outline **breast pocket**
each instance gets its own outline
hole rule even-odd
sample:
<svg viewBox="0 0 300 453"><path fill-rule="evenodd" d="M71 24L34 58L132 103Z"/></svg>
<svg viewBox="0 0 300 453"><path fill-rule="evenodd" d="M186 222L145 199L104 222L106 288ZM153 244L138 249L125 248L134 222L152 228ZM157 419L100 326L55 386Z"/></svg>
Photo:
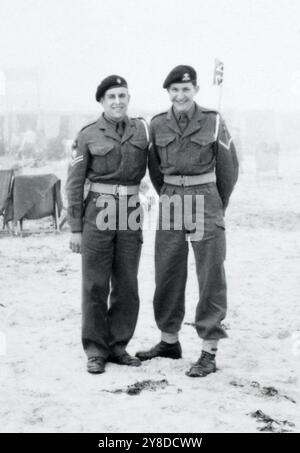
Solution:
<svg viewBox="0 0 300 453"><path fill-rule="evenodd" d="M190 138L190 142L188 147L189 159L192 164L197 166L200 165L204 165L209 164L212 160L214 156L214 146L215 142L214 137L210 136L196 135Z"/></svg>
<svg viewBox="0 0 300 453"><path fill-rule="evenodd" d="M147 146L148 145L147 140L141 139L135 139L133 138L130 142L134 147L139 149L140 150L146 150Z"/></svg>
<svg viewBox="0 0 300 453"><path fill-rule="evenodd" d="M148 143L146 139L140 138L131 138L129 145L129 165L131 173L131 177L135 179L142 179L146 171L147 161L147 151Z"/></svg>
<svg viewBox="0 0 300 453"><path fill-rule="evenodd" d="M112 173L118 168L120 161L120 151L117 146L111 143L105 144L93 144L89 146L90 151L92 158L92 167L94 171L101 175Z"/></svg>
<svg viewBox="0 0 300 453"><path fill-rule="evenodd" d="M176 137L167 135L166 136L162 135L163 136L157 136L156 139L156 145L161 159L161 163L162 167L167 167L170 165L175 165L177 157L176 156Z"/></svg>
<svg viewBox="0 0 300 453"><path fill-rule="evenodd" d="M100 145L96 144L94 145L90 145L90 151L92 155L103 156L107 155L108 153L114 149L114 145L112 144L104 144Z"/></svg>

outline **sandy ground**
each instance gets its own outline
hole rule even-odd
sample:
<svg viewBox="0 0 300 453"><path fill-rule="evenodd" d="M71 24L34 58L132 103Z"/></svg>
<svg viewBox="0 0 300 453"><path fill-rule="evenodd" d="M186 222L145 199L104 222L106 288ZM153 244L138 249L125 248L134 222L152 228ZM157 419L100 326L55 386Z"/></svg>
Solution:
<svg viewBox="0 0 300 453"><path fill-rule="evenodd" d="M80 258L68 250L68 231L24 237L0 237L1 288L0 309L0 325L2 344L0 359L1 376L0 413L0 432L99 432L104 433L145 432L256 432L260 429L300 432L299 387L300 355L300 312L299 297L300 239L299 235L300 217L300 152L280 158L280 180L266 174L257 181L252 158L247 158L243 165L248 171L241 176L226 216L227 240L227 266L229 310L225 323L229 338L221 342L217 359L218 372L203 379L191 379L184 375L190 364L198 358L202 346L192 326L197 298L197 286L192 255L190 260L185 323L181 332L183 360L159 359L144 363L139 369L108 364L104 375L90 375L85 370L86 362L80 342ZM160 339L152 314L152 297L154 289L153 231L144 231L144 245L139 274L141 306L137 329L128 350L133 353L138 349L150 346ZM37 173L53 171L64 179L66 168L65 163L53 163L46 168L31 170ZM134 395L127 392L128 386L151 379L151 386ZM25 228L33 223L27 221ZM6 352L3 344L6 339Z"/></svg>

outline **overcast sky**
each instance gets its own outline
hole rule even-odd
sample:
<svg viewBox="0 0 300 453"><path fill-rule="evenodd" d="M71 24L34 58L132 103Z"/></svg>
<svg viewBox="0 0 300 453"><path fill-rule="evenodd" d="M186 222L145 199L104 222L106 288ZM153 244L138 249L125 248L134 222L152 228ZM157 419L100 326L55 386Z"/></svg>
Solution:
<svg viewBox="0 0 300 453"><path fill-rule="evenodd" d="M223 108L268 108L288 110L299 108L300 100L300 89L296 90L292 80L300 76L300 0L109 0L0 0L0 69L33 65L39 67L42 106L49 109L77 109L94 110L98 106L93 98L97 84L109 74L120 74L128 80L132 98L132 110L147 109L159 111L168 107L168 100L162 83L168 72L177 64L188 64L194 66L198 73L200 92L196 99L201 105L217 106L217 90L212 85L214 58L219 57L225 64L225 78L223 94Z"/></svg>

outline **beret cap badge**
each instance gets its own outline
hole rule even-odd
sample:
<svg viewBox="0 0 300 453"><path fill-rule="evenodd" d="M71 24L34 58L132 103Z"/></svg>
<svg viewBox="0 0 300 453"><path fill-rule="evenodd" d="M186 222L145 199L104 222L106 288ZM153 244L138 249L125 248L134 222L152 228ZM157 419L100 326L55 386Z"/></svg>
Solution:
<svg viewBox="0 0 300 453"><path fill-rule="evenodd" d="M182 81L190 81L191 79L189 73L185 73L182 78Z"/></svg>

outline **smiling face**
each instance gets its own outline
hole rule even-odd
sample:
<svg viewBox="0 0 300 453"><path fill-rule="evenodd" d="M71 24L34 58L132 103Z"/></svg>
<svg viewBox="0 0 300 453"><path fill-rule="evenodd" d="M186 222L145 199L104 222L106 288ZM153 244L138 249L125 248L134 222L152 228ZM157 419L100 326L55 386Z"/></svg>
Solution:
<svg viewBox="0 0 300 453"><path fill-rule="evenodd" d="M101 103L104 109L104 111L108 118L110 118L115 121L119 121L123 120L126 115L130 98L127 88L123 87L114 87L109 89L105 92L104 96L101 100Z"/></svg>
<svg viewBox="0 0 300 453"><path fill-rule="evenodd" d="M193 104L195 95L199 92L199 87L194 85L191 81L186 83L174 83L169 86L168 91L170 99L176 111L181 112L185 112L189 111Z"/></svg>

